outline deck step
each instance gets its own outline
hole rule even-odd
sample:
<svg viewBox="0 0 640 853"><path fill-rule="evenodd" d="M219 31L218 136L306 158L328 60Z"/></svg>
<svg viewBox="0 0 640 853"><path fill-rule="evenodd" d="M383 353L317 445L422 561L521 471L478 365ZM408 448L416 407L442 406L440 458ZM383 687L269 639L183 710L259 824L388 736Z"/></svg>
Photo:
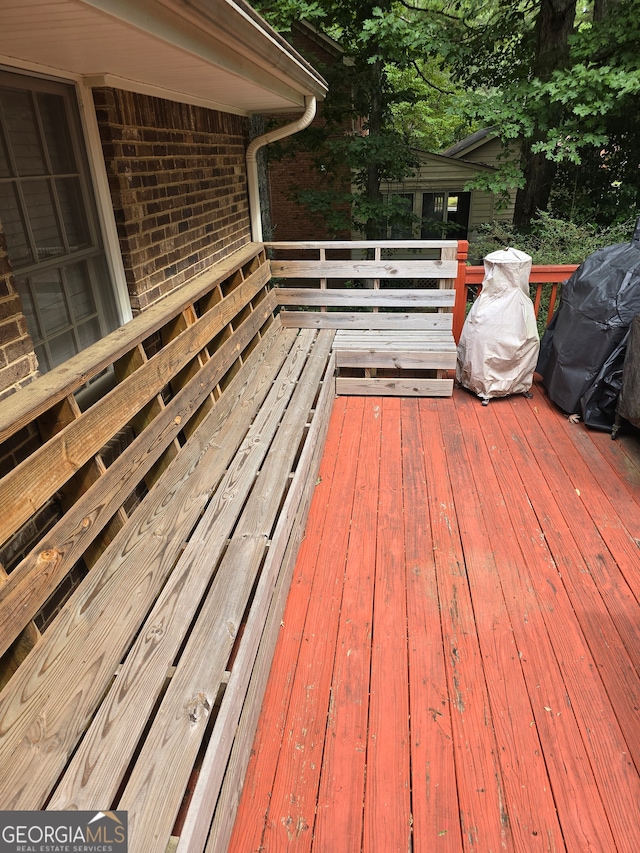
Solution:
<svg viewBox="0 0 640 853"><path fill-rule="evenodd" d="M453 380L443 376L443 371L456 369L456 344L450 331L372 330L337 330L334 342L337 368L360 371L362 375L337 375L336 393L346 395L415 396L452 396ZM395 371L394 375L389 375L390 370ZM409 370L409 375L402 375Z"/></svg>

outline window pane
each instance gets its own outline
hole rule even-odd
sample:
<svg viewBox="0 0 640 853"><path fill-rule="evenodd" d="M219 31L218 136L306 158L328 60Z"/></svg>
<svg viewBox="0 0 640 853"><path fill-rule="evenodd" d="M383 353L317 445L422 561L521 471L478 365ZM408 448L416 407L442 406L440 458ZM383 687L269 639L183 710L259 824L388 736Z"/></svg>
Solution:
<svg viewBox="0 0 640 853"><path fill-rule="evenodd" d="M77 353L77 348L72 334L69 332L49 339L49 347L51 354L51 367L57 366Z"/></svg>
<svg viewBox="0 0 640 853"><path fill-rule="evenodd" d="M51 167L53 174L64 174L78 171L76 166L72 143L66 119L66 113L64 97L46 93L38 93L37 100Z"/></svg>
<svg viewBox="0 0 640 853"><path fill-rule="evenodd" d="M66 178L55 180L56 188L69 248L71 252L77 251L90 245L90 238L87 226L87 218L84 205L79 178Z"/></svg>
<svg viewBox="0 0 640 853"><path fill-rule="evenodd" d="M64 253L64 248L56 218L48 180L22 181L22 189L27 210L27 214L36 246L39 261Z"/></svg>
<svg viewBox="0 0 640 853"><path fill-rule="evenodd" d="M96 314L96 308L91 289L91 284L88 273L87 267L85 263L78 263L66 267L64 271L65 279L73 316L76 321L80 321Z"/></svg>
<svg viewBox="0 0 640 853"><path fill-rule="evenodd" d="M44 336L50 336L70 326L71 320L65 298L60 274L58 270L54 268L31 276L31 284L33 296L36 301Z"/></svg>
<svg viewBox="0 0 640 853"><path fill-rule="evenodd" d="M93 319L77 327L80 340L80 347L82 350L98 340L102 337L99 325L97 319Z"/></svg>
<svg viewBox="0 0 640 853"><path fill-rule="evenodd" d="M14 182L0 183L0 219L6 239L8 252L13 269L15 270L33 261L33 257L29 244L20 209Z"/></svg>
<svg viewBox="0 0 640 853"><path fill-rule="evenodd" d="M30 93L11 89L5 89L0 94L0 103L3 109L9 141L19 176L41 175L46 173L45 163L34 113L33 105Z"/></svg>

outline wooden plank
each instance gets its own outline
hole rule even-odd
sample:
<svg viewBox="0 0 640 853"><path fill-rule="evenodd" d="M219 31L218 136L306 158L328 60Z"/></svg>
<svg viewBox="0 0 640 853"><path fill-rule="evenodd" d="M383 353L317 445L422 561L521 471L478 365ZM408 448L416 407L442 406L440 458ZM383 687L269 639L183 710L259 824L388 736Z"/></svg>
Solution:
<svg viewBox="0 0 640 853"><path fill-rule="evenodd" d="M217 822L215 847L226 850L249 757L299 544L302 537L326 436L333 399L332 387L333 359L327 361L328 349L321 353L315 345L312 357L321 359L326 366L323 384L293 479L275 529L244 631L241 645L232 667L230 677L212 735L205 754L187 816L181 832L178 851L204 850L210 826L223 783L228 796L235 791L235 801L217 807L223 819Z"/></svg>
<svg viewBox="0 0 640 853"><path fill-rule="evenodd" d="M465 848L492 851L513 849L499 762L499 754L493 729L489 723L491 712L471 596L454 500L455 494L450 478L448 458L441 452L425 452L424 461L428 495L429 515L433 539L433 555L435 560L444 652L457 774L459 818ZM440 425L436 401L420 401L421 433L439 445L445 436Z"/></svg>
<svg viewBox="0 0 640 853"><path fill-rule="evenodd" d="M307 611L307 625L300 649L284 734L284 749L277 767L262 844L267 849L278 849L295 845L296 850L309 850L311 846L325 729L330 701L330 688L343 583L345 557L349 534L354 480L361 435L363 405L353 404L353 414L345 423L340 452L342 460L339 482L333 484L325 531L318 554L318 563L324 570L315 573Z"/></svg>
<svg viewBox="0 0 640 853"><path fill-rule="evenodd" d="M221 434L198 432L198 441L191 440L157 486L133 514L128 525L106 551L0 696L0 729L2 733L0 799L10 808L17 802L28 808L38 808L73 750L124 653L133 640L145 615L150 609L207 502L213 485L210 480ZM70 690L68 680L71 672L75 674L77 691ZM17 785L15 774L6 771L7 760L21 782ZM33 761L38 772L30 768Z"/></svg>
<svg viewBox="0 0 640 853"><path fill-rule="evenodd" d="M0 590L0 650L6 649L16 635L35 614L102 529L105 524L163 452L204 398L235 360L238 350L243 348L257 332L264 317L255 311L229 340L224 342L211 361L206 364L198 381L180 392L139 438L121 453L106 473L41 541L36 548L15 568L7 582ZM252 367L265 357L275 342L279 324L275 324L267 334L264 347L251 361ZM226 402L220 411L228 411Z"/></svg>
<svg viewBox="0 0 640 853"><path fill-rule="evenodd" d="M407 851L411 849L412 821L411 814L409 705L408 686L409 682L406 622L406 590L402 488L402 441L400 419L400 400L381 400L381 417L380 472L376 537L375 590L373 613L367 764L362 851L366 853L381 851Z"/></svg>
<svg viewBox="0 0 640 853"><path fill-rule="evenodd" d="M172 663L225 546L281 417L292 379L300 369L307 344L298 338L275 384L260 397L261 409L238 448L238 434L243 437L242 422L248 420L243 408L251 412L251 406L237 407L238 415L224 421L224 432L217 440L220 459L215 461L220 479L215 492L133 647L119 673L118 679L130 686L126 693L120 689L112 690L100 709L75 757L66 779L51 806L57 808L93 808L100 799L114 797L164 681L165 674ZM232 644L229 624L238 625L240 617L233 623L231 604L229 617L223 624L218 655L223 655L222 672L226 661L223 643ZM242 543L242 558L255 569L259 563L254 541ZM191 708L187 700L205 693L201 690L188 691L182 694L183 708ZM214 654L211 660L196 653L191 661L213 667ZM216 593L225 579L220 568L212 584ZM169 690L179 690L181 676L176 671ZM213 708L218 683L213 691L206 694L209 709ZM243 594L240 580L233 590L238 595ZM258 543L258 550L265 548L265 536ZM215 634L212 622L209 627L211 637ZM256 379L257 388L267 383ZM178 713L174 720L181 720L183 715ZM167 737L166 749L172 748Z"/></svg>
<svg viewBox="0 0 640 853"><path fill-rule="evenodd" d="M450 705L443 654L443 639L434 554L434 545L429 522L429 499L423 458L426 449L436 442L433 435L422 435L418 400L404 399L401 404L405 558L406 563L411 755L411 780L414 850L441 851L445 853L461 853L463 846L460 828Z"/></svg>
<svg viewBox="0 0 640 853"><path fill-rule="evenodd" d="M0 515L0 542L4 542L15 531L38 509L90 458L150 400L162 389L169 379L215 336L239 310L238 302L248 302L260 282L246 282L217 306L217 310L206 314L131 375L127 376L120 384L52 438L0 481L0 504L12 510ZM272 297L263 301L255 310L265 319L271 313L274 303Z"/></svg>
<svg viewBox="0 0 640 853"><path fill-rule="evenodd" d="M417 258L413 260L401 260L397 259L380 261L358 260L329 260L289 261L271 260L271 270L273 278L304 278L349 279L353 278L364 279L455 279L457 268L455 261L427 260Z"/></svg>
<svg viewBox="0 0 640 853"><path fill-rule="evenodd" d="M452 307L455 302L455 290L429 289L343 289L291 288L277 287L275 293L279 305L335 306L356 307L397 307L401 308L416 307Z"/></svg>
<svg viewBox="0 0 640 853"><path fill-rule="evenodd" d="M396 396L405 397L418 396L431 397L438 396L447 397L451 396L453 389L453 379L438 379L398 378L394 379L342 377L338 376L336 380L336 391L337 395L358 396L364 395L383 396Z"/></svg>
<svg viewBox="0 0 640 853"><path fill-rule="evenodd" d="M413 369L455 369L457 361L457 351L435 351L428 349L417 351L409 351L405 349L377 351L343 350L336 350L336 364L338 368L343 367Z"/></svg>
<svg viewBox="0 0 640 853"><path fill-rule="evenodd" d="M262 431L252 429L249 436L252 456L261 453L265 461L243 510L241 495L233 502L242 513L186 645L119 804L129 811L130 837L136 851L164 851L206 728L207 712L196 722L186 710L192 697L206 708L212 708L249 597L264 557L267 542L288 483L286 476L294 462L300 439L327 363L331 342L328 337L319 345L315 359L305 359L315 336L300 334L263 408L268 412ZM198 560L209 563L209 523L197 542ZM225 768L231 746L229 742L217 759ZM249 466L245 460L242 465L243 474Z"/></svg>
<svg viewBox="0 0 640 853"><path fill-rule="evenodd" d="M481 463L487 452L474 453L471 460L482 479L482 492L493 513L491 520L492 545L496 552L496 561L502 568L501 581L532 702L532 707L552 786L560 823L568 849L616 850L637 848L637 824L632 830L628 825L628 797L637 798L638 775L628 767L627 748L622 739L598 672L598 668L589 651L555 563L546 543L547 523L541 536L528 491L533 496L544 482L538 474L527 490L519 472L523 454L530 458L530 451L511 429L508 433L508 448L491 423L485 426L491 430L490 456L499 476L499 494L492 466ZM614 841L611 833L619 822L626 827L622 832L631 843ZM604 772L606 791L601 783L599 764L605 753L609 756ZM604 804L615 790L626 805ZM466 446L481 440L483 435L471 436L463 424ZM514 555L510 540L520 543L526 554ZM505 528L513 527L515 536L504 537ZM472 400L466 396L459 401L466 409ZM624 778L621 791L617 775L620 770ZM518 451L515 462L509 459L510 451ZM576 800L576 790L581 791L581 801Z"/></svg>
<svg viewBox="0 0 640 853"><path fill-rule="evenodd" d="M333 241L299 241L295 242L289 241L265 241L264 246L268 248L288 250L295 249L323 249L327 251L339 249L356 250L381 248L393 250L404 249L411 251L417 249L441 249L447 247L457 248L458 240L393 240L341 241L331 240Z"/></svg>
<svg viewBox="0 0 640 853"><path fill-rule="evenodd" d="M553 453L546 452L549 459L540 459L539 463L552 490L562 486L566 495L562 503L563 515L548 509L551 499L547 489L536 490L534 507L544 507L547 517L554 518L554 525L549 531L546 539L562 577L564 586L575 612L582 614L581 629L591 649L597 650L602 679L608 695L615 704L616 716L628 745L628 750L636 766L640 765L640 746L637 741L637 709L640 705L640 628L637 617L640 611L636 597L625 580L622 564L617 564L615 549L611 550L605 544L605 531L608 526L612 531L606 535L617 538L622 535L622 523L614 521L612 509L606 519L590 519L591 502L597 507L599 486L593 475L567 437L565 441L560 437ZM546 436L533 430L527 437L536 456L540 455L540 444L548 441ZM580 496L568 476L580 476ZM632 503L630 519L639 512ZM560 419L554 417L561 431L563 427ZM586 434L585 451L591 441ZM574 432L581 433L584 428L578 427ZM514 416L510 413L509 424Z"/></svg>
<svg viewBox="0 0 640 853"><path fill-rule="evenodd" d="M75 356L65 361L63 365L48 372L21 390L20 394L5 399L0 414L0 443L18 431L63 398L74 392L128 351L157 331L166 323L167 317L178 314L187 306L197 301L255 256L260 247L256 244L248 244L220 261L203 273L175 290L160 302L151 306L140 315ZM269 280L269 269L266 263L265 268L257 277L265 282Z"/></svg>
<svg viewBox="0 0 640 853"><path fill-rule="evenodd" d="M366 401L362 423L362 436L354 486L354 500L345 569L344 585L331 689L331 697L320 780L313 846L314 853L335 851L340 839L347 845L362 837L367 754L371 652L373 617L374 568L376 561L376 526L377 522L380 450L380 418L381 400Z"/></svg>
<svg viewBox="0 0 640 853"><path fill-rule="evenodd" d="M406 313L381 313L361 312L357 313L339 312L281 311L280 315L283 326L292 328L375 329L420 330L426 331L435 330L451 330L453 314L428 313L424 312Z"/></svg>
<svg viewBox="0 0 640 853"><path fill-rule="evenodd" d="M608 496L603 490L603 485L594 475L590 464L597 465L597 457L591 451L591 442L580 439L583 427L571 424L565 419L554 418L541 421L545 435L554 447L562 448L579 447L587 458L571 453L562 462L573 486L567 499L563 505L569 523L576 523L578 518L583 519L590 529L595 525L601 538L624 576L624 583L630 587L636 598L640 601L640 574L638 570L638 540L636 535L640 525L640 509L631 502L627 502L624 515L620 517L612 506ZM592 554L584 537L578 539L586 559ZM542 406L535 406L534 415L540 420ZM546 398L539 397L539 403L544 403Z"/></svg>
<svg viewBox="0 0 640 853"><path fill-rule="evenodd" d="M324 530L333 530L334 518L329 512L330 496L333 489L342 487L334 476L338 457L347 401L343 399L336 399L333 406L325 446L309 512L306 531L295 566L292 587L296 594L288 598L279 635L260 713L259 722L240 799L240 790L223 788L223 797L227 791L226 804L230 799L233 807L240 800L239 809L229 847L229 853L242 853L260 848L269 807L274 777L293 687L298 655L302 641L308 606ZM225 845L227 818L225 813L217 810L208 852L222 853L227 849Z"/></svg>
<svg viewBox="0 0 640 853"><path fill-rule="evenodd" d="M415 351L456 350L456 345L450 331L415 332L398 330L337 330L334 342L334 351L338 351L370 348L375 351L386 350L403 349Z"/></svg>
<svg viewBox="0 0 640 853"><path fill-rule="evenodd" d="M504 795L503 810L516 849L545 852L551 849L563 849L564 842L556 811L556 806L539 736L534 725L527 725L524 721L533 721L538 700L532 684L527 684L520 655L523 649L517 644L508 603L503 588L503 572L517 572L524 560L519 540L509 523L504 498L487 480L493 475L487 469L488 456L482 444L482 428L476 418L465 419L463 414L478 412L465 405L458 422L453 407L441 407L440 418L449 464L452 490L458 518L464 519L460 530L465 558L465 566L475 614L475 621L486 680L492 723L498 746L500 772ZM510 599L511 609L519 610L520 600ZM494 540L498 530L501 538L499 547ZM474 402L464 394L463 403ZM471 436L466 436L469 429L477 431Z"/></svg>

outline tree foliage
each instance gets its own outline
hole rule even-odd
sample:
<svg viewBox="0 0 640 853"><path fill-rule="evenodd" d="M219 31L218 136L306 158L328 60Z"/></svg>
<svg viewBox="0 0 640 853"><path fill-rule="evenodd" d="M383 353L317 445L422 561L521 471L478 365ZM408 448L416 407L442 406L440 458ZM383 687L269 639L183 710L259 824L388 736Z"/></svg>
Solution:
<svg viewBox="0 0 640 853"><path fill-rule="evenodd" d="M323 112L327 121L323 138L308 136L308 145L316 145L328 179L337 163L353 170L355 194L325 188L325 199L306 197L319 210L352 203L355 223L370 237L379 236L403 210L384 209L380 192L381 181L405 178L415 167L413 148L439 151L477 127L490 126L498 131L506 151L502 167L495 175L479 177L477 185L501 194L518 187L516 225L526 228L539 210L549 209L563 217L578 216L605 224L618 217L626 218L640 201L640 131L637 105L640 92L640 0L590 0L578 8L575 0L349 0L259 0L258 7L281 31L303 17L339 43L349 61L326 70L331 89ZM360 130L354 134L340 132L348 119Z"/></svg>

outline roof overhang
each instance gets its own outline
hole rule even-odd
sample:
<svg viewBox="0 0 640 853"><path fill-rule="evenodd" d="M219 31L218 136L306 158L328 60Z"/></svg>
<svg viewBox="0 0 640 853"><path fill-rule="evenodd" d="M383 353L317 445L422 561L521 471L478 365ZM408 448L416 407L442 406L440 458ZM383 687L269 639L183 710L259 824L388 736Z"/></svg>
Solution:
<svg viewBox="0 0 640 853"><path fill-rule="evenodd" d="M254 113L288 111L304 107L305 96L323 99L328 88L324 79L243 0L0 0L0 62L33 67L55 74L60 72L84 79L92 86L107 85L243 115Z"/></svg>

